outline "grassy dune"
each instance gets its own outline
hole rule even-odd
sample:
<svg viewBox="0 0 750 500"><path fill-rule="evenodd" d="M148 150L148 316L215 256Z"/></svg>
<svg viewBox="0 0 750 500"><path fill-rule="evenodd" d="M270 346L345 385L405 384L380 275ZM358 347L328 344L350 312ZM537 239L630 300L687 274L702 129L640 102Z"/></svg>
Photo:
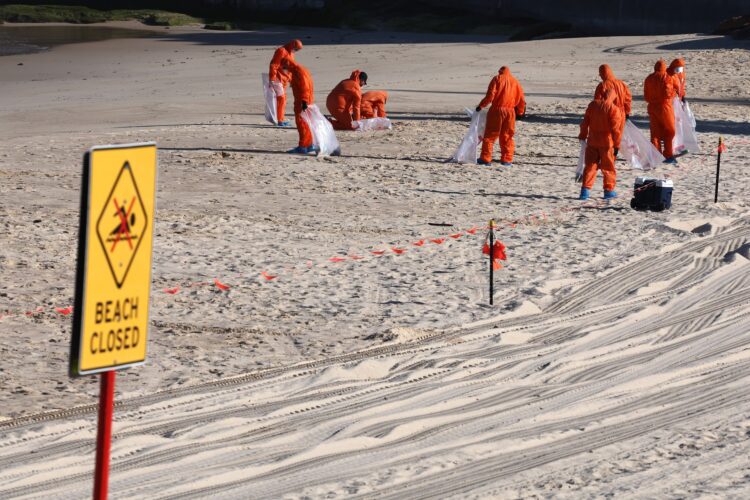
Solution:
<svg viewBox="0 0 750 500"><path fill-rule="evenodd" d="M37 5L12 5L0 6L0 20L7 22L19 22L34 23L57 22L84 24L110 21L137 20L149 25L170 26L178 26L192 24L204 24L202 19L179 13L156 10L111 10L105 11L79 6Z"/></svg>

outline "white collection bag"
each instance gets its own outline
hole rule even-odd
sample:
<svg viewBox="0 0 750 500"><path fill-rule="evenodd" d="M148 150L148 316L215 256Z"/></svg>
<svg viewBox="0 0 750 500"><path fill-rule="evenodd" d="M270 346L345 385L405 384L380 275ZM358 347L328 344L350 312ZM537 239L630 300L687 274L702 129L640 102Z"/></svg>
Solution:
<svg viewBox="0 0 750 500"><path fill-rule="evenodd" d="M686 103L681 102L676 96L673 100L673 107L675 119L675 135L673 141L673 149L676 154L686 151L690 153L699 153L700 149L695 131L695 119Z"/></svg>
<svg viewBox="0 0 750 500"><path fill-rule="evenodd" d="M469 163L476 164L478 156L477 150L480 142L483 137L486 124L487 112L483 110L478 112L466 110L467 113L471 118L470 126L458 148L450 160L457 163Z"/></svg>
<svg viewBox="0 0 750 500"><path fill-rule="evenodd" d="M626 160L630 163L633 168L645 170L654 168L663 162L665 158L656 148L628 118L625 126L621 140L621 145L620 150L623 154Z"/></svg>
<svg viewBox="0 0 750 500"><path fill-rule="evenodd" d="M576 182L582 182L583 173L585 168L585 154L587 146L587 140L580 140L580 150L578 164L576 172Z"/></svg>
<svg viewBox="0 0 750 500"><path fill-rule="evenodd" d="M695 130L697 125L695 117L689 106L688 102L684 101L683 103L685 112L688 116L690 124L693 130Z"/></svg>
<svg viewBox="0 0 750 500"><path fill-rule="evenodd" d="M375 118L365 119L352 122L355 124L355 130L362 132L377 130L387 130L392 128L391 122L388 118L382 117L377 117Z"/></svg>
<svg viewBox="0 0 750 500"><path fill-rule="evenodd" d="M335 135L332 125L328 119L323 116L316 104L310 104L306 110L302 111L301 115L310 128L313 136L313 143L319 150L317 156L328 156L332 155L336 156L340 155L340 145Z"/></svg>
<svg viewBox="0 0 750 500"><path fill-rule="evenodd" d="M262 73L263 90L265 102L265 119L274 125L278 125L277 120L277 107L276 94L272 86L269 82L269 77L268 73Z"/></svg>

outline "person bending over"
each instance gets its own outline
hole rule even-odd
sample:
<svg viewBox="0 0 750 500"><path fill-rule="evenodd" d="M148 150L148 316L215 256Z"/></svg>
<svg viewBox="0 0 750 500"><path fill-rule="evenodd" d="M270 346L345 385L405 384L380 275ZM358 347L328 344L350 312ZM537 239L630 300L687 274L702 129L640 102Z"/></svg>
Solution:
<svg viewBox="0 0 750 500"><path fill-rule="evenodd" d="M331 122L335 130L355 130L353 122L361 119L361 102L362 96L361 87L367 84L367 74L359 70L354 70L348 79L342 80L331 92L328 96L326 102L327 109L332 116Z"/></svg>

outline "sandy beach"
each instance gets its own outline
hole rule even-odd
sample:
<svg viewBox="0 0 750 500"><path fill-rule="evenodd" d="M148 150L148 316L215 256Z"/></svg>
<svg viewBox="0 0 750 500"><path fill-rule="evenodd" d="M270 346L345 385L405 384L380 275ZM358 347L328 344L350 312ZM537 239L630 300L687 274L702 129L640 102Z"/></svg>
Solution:
<svg viewBox="0 0 750 500"><path fill-rule="evenodd" d="M593 498L610 494L641 498L741 498L750 496L750 331L750 185L745 168L750 156L750 42L692 34L645 37L611 37L503 43L494 37L360 32L323 29L211 32L191 27L166 29L161 37L65 45L41 53L0 57L0 398L0 498L83 498L91 494L98 378L68 378L71 319L59 311L73 304L82 155L90 146L155 141L160 149L148 362L118 374L111 493L116 498L271 498L372 497L397 498ZM618 199L611 203L577 201L578 127L605 61L633 90L633 123L648 134L643 82L658 58L687 60L688 98L697 119L701 151L648 174L674 179L673 207L666 212L636 212L629 205L636 170L618 160ZM319 158L286 154L297 142L297 131L264 123L261 80L274 49L295 37L306 45L296 56L315 78L316 103L324 109L326 94L356 67L368 71L368 88L388 90L389 132L337 132L343 156ZM508 65L525 89L529 116L517 126L514 167L448 164L469 124L463 109L476 107L500 65ZM491 218L509 255L495 279L494 306L488 306L487 263L480 250ZM713 203L718 137L724 137L719 203ZM592 194L603 194L600 175Z"/></svg>

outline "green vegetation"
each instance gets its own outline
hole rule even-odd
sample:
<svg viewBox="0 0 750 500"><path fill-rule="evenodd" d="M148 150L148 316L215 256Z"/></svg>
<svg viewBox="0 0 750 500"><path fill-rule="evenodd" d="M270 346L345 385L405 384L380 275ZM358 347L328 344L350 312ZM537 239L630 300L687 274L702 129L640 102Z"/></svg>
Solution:
<svg viewBox="0 0 750 500"><path fill-rule="evenodd" d="M233 7L231 3L217 4L210 9L197 6L191 2L185 2L185 9L192 5L192 13L199 17L161 10L141 9L100 10L82 6L46 5L12 5L0 6L0 22L40 22L91 23L109 21L137 20L149 25L166 26L178 26L203 23L206 29L219 30L256 30L271 24L326 27L374 31L396 31L425 33L490 35L508 37L513 40L519 40L563 36L569 32L570 26L560 23L542 23L529 19L504 19L494 14L478 15L456 7L437 7L422 0L380 0L376 2L353 2L349 0L327 0L324 9L293 9L285 12L271 11L249 11ZM154 4L162 4L169 8L177 3L154 0ZM118 2L122 5L128 2Z"/></svg>
<svg viewBox="0 0 750 500"><path fill-rule="evenodd" d="M40 5L7 5L0 7L0 21L34 23L57 22L84 24L111 21L137 20L149 25L168 26L178 26L192 24L202 24L203 20L183 14L156 10L119 10L103 11L80 6Z"/></svg>

